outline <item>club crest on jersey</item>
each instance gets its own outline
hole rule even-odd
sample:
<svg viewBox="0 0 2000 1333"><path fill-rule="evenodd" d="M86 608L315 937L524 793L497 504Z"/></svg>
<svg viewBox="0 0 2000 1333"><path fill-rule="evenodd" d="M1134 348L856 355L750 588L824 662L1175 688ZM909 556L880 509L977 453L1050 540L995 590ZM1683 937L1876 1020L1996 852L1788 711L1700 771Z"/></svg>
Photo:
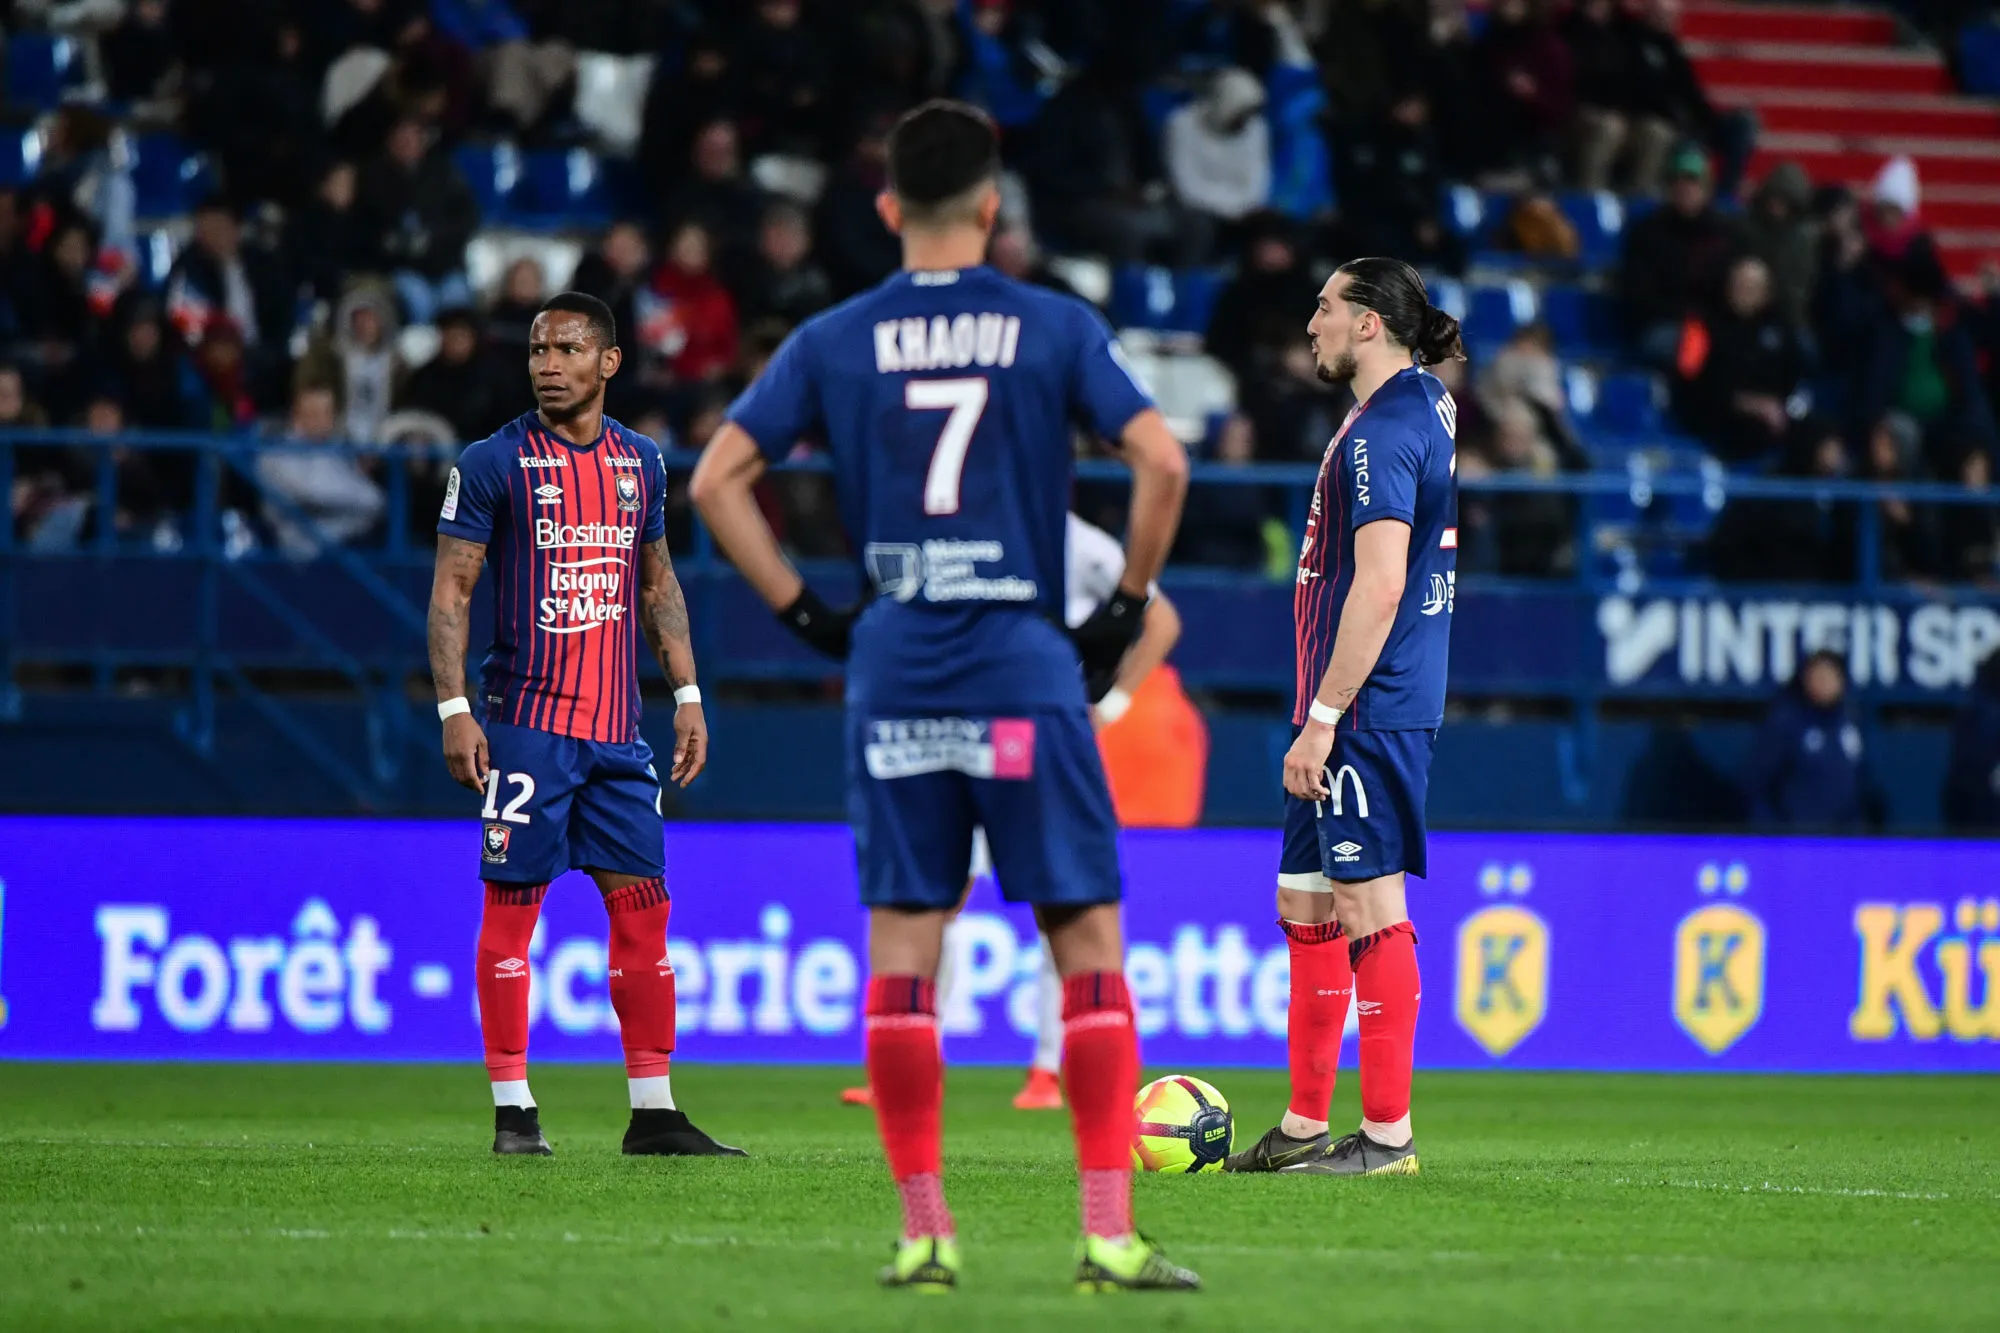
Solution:
<svg viewBox="0 0 2000 1333"><path fill-rule="evenodd" d="M534 489L538 504L547 505L554 505L560 503L562 496L562 491L557 485L546 483Z"/></svg>
<svg viewBox="0 0 2000 1333"><path fill-rule="evenodd" d="M638 478L628 475L620 474L615 477L615 486L619 509L635 511L640 508Z"/></svg>
<svg viewBox="0 0 2000 1333"><path fill-rule="evenodd" d="M511 831L505 824L489 823L484 825L482 851L482 861L492 864L501 864L506 863Z"/></svg>

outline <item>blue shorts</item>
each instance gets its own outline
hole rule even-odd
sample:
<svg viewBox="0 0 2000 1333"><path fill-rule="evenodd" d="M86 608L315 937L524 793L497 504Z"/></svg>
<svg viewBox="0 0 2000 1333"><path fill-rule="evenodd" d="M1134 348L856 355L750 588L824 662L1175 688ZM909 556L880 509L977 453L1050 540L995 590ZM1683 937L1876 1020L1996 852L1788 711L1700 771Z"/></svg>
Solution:
<svg viewBox="0 0 2000 1333"><path fill-rule="evenodd" d="M487 724L491 770L482 818L481 874L489 882L544 884L571 868L590 868L650 877L664 874L663 823L659 805L660 786L651 749L642 738L622 743L596 742L503 723Z"/></svg>
<svg viewBox="0 0 2000 1333"><path fill-rule="evenodd" d="M1330 892L1328 881L1358 882L1402 871L1422 877L1427 871L1425 810L1429 771L1436 734L1434 730L1339 732L1327 764L1328 801L1303 801L1286 793L1283 847L1278 879L1280 887Z"/></svg>
<svg viewBox="0 0 2000 1333"><path fill-rule="evenodd" d="M975 827L984 828L1001 894L1008 902L1077 906L1116 902L1121 893L1116 820L1087 708L1036 708L1005 717L848 710L846 728L850 816L857 849L861 901L867 906L949 911L965 891Z"/></svg>

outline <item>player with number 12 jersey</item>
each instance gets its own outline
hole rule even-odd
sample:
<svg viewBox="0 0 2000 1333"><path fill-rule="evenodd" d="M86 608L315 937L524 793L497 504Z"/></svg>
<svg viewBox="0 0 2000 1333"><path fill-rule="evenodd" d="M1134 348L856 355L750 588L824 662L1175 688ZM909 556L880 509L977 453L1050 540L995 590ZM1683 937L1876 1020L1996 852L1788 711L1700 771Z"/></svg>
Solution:
<svg viewBox="0 0 2000 1333"><path fill-rule="evenodd" d="M622 1150L635 1155L743 1155L700 1132L674 1104L669 1067L675 1040L675 978L665 945L671 900L665 880L660 775L638 725L641 710L636 650L642 632L674 690L675 749L669 779L685 786L703 769L707 740L684 601L664 537L665 472L657 445L603 414L604 387L621 363L612 313L598 298L571 292L552 297L530 325L528 364L539 407L465 450L450 475L440 517L428 636L446 762L454 779L484 796L479 860L486 891L474 974L495 1115L495 1153L549 1154L527 1075L532 939L549 882L571 868L593 878L609 915L608 987L625 1049L631 1117ZM466 680L469 599L491 556L495 635L482 672L476 713Z"/></svg>

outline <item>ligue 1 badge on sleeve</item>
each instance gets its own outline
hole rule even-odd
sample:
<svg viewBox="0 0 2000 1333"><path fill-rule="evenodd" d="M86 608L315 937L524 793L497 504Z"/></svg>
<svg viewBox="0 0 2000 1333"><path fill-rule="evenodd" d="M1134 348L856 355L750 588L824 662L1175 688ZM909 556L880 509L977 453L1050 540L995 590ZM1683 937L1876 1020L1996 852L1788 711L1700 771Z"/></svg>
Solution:
<svg viewBox="0 0 2000 1333"><path fill-rule="evenodd" d="M494 864L502 864L506 862L511 833L510 829L504 824L490 823L484 826L482 857L483 861Z"/></svg>
<svg viewBox="0 0 2000 1333"><path fill-rule="evenodd" d="M615 486L618 499L618 506L620 510L635 511L640 508L638 478L622 473L615 477Z"/></svg>

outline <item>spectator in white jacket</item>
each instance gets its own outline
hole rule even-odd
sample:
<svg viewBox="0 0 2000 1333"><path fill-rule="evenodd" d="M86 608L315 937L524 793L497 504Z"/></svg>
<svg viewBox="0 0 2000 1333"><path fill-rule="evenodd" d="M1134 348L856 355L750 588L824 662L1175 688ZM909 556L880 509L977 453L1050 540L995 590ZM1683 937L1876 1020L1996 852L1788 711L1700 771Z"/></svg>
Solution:
<svg viewBox="0 0 2000 1333"><path fill-rule="evenodd" d="M1182 205L1213 228L1226 228L1267 205L1272 185L1269 128L1264 112L1266 97L1262 83L1246 69L1228 68L1215 75L1202 95L1172 112L1164 125L1163 146L1168 179Z"/></svg>
<svg viewBox="0 0 2000 1333"><path fill-rule="evenodd" d="M386 498L356 457L329 447L339 442L340 405L333 388L307 384L294 393L290 424L285 440L268 448L258 460L258 476L271 498L265 512L283 550L293 558L310 559L318 554L324 541L341 545L367 533L383 516Z"/></svg>

